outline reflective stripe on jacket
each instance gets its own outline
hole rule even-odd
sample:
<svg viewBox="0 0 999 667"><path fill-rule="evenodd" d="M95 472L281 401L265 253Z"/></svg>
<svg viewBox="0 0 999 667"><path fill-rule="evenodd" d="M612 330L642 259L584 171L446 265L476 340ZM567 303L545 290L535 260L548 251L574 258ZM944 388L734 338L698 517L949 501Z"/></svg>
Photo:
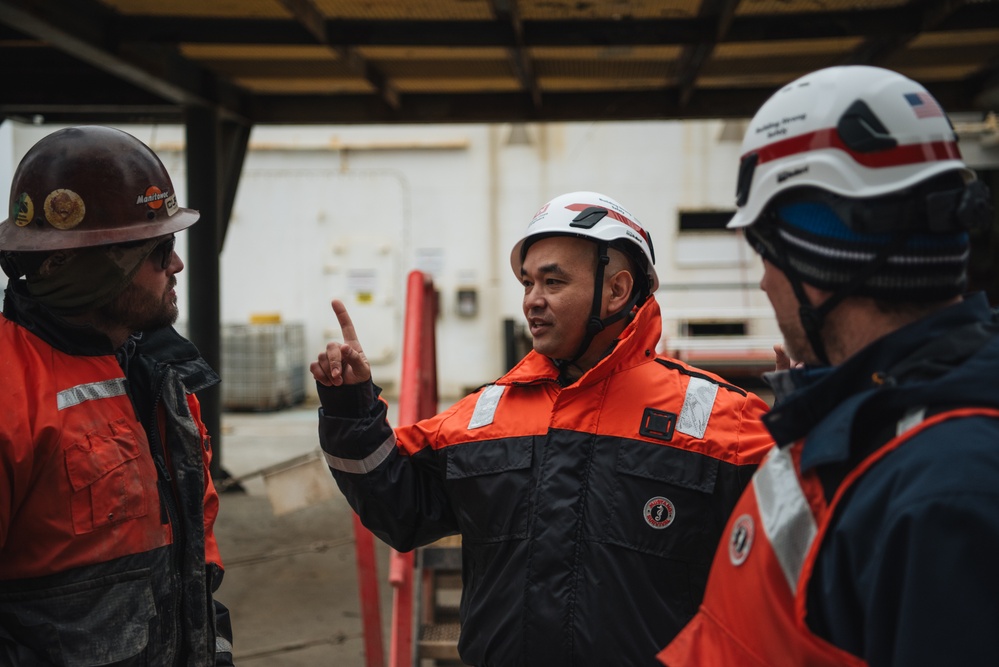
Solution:
<svg viewBox="0 0 999 667"><path fill-rule="evenodd" d="M871 467L926 429L948 420L973 416L999 417L999 410L986 408L966 408L942 412L917 423L911 420L899 426L904 432L878 448L844 478L828 504L819 476L813 469L802 475L799 465L803 442L784 448L773 447L735 508L713 563L704 600L697 615L659 655L660 662L669 667L698 667L706 665L726 665L736 667L862 667L868 663L861 657L850 654L813 633L806 623L807 595L814 564L842 499Z"/></svg>
<svg viewBox="0 0 999 667"><path fill-rule="evenodd" d="M552 361L532 351L503 378L456 403L440 415L393 431L385 421L385 404L365 408L355 389L319 388L324 407L320 425L321 441L337 482L367 527L395 548L405 551L450 534L461 533L463 558L462 629L459 648L463 661L480 666L654 665L656 652L691 618L701 598L711 558L729 512L772 440L760 421L767 404L715 376L655 354L661 327L658 305L650 299L622 335L614 350L573 384L562 388ZM354 417L344 414L343 403L358 402Z"/></svg>

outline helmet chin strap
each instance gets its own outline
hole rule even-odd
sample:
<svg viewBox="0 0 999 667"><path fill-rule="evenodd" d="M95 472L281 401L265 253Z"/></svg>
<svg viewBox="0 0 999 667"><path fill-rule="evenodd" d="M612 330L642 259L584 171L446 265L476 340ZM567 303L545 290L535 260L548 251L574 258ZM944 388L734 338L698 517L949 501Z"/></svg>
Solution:
<svg viewBox="0 0 999 667"><path fill-rule="evenodd" d="M602 292L605 269L610 261L608 250L610 246L606 241L598 241L597 264L595 275L593 297L590 314L586 326L585 334L575 354L569 359L552 359L555 366L562 373L582 357L590 347L596 335L612 324L632 315L632 311L639 301L640 295L637 291L625 306L618 312L604 319L600 318L602 306Z"/></svg>
<svg viewBox="0 0 999 667"><path fill-rule="evenodd" d="M847 295L840 293L834 294L818 307L812 305L805 294L800 280L796 276L789 276L792 287L799 302L799 319L813 351L822 365L828 366L830 363L821 332L825 317L840 300Z"/></svg>
<svg viewBox="0 0 999 667"><path fill-rule="evenodd" d="M820 306L814 306L805 293L800 273L793 268L788 258L785 243L778 240L774 245L779 255L780 267L787 277L799 303L799 319L814 353L822 365L831 365L822 334L822 329L826 316L842 301L856 292L867 280L878 272L887 262L890 256L906 244L910 235L899 234L890 242L883 246L869 264L842 288L834 292Z"/></svg>

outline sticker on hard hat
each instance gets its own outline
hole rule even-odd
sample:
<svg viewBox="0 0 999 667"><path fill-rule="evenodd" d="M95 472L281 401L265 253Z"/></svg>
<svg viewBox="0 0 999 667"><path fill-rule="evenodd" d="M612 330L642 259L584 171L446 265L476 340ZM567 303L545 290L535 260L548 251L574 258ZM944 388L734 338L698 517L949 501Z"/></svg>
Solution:
<svg viewBox="0 0 999 667"><path fill-rule="evenodd" d="M45 217L48 222L55 227L62 230L74 228L84 219L86 209L83 199L74 191L67 189L58 189L51 192L45 199L44 206Z"/></svg>
<svg viewBox="0 0 999 667"><path fill-rule="evenodd" d="M165 200L166 209L168 216L172 216L179 211L179 206L176 199L176 195L172 195Z"/></svg>
<svg viewBox="0 0 999 667"><path fill-rule="evenodd" d="M542 206L540 210L535 214L528 226L529 227L533 225L540 219L545 215L549 207L550 202Z"/></svg>
<svg viewBox="0 0 999 667"><path fill-rule="evenodd" d="M158 187L154 185L148 187L143 195L137 196L136 204L145 204L150 208L156 210L160 209L163 205L164 201L171 196L171 192L164 192Z"/></svg>
<svg viewBox="0 0 999 667"><path fill-rule="evenodd" d="M903 96L913 111L917 118L945 117L942 109L933 97L927 93L919 92L906 94Z"/></svg>
<svg viewBox="0 0 999 667"><path fill-rule="evenodd" d="M21 193L11 206L10 217L14 221L16 225L22 227L28 225L34 218L34 206L31 197L26 193Z"/></svg>
<svg viewBox="0 0 999 667"><path fill-rule="evenodd" d="M646 523L653 528L658 529L664 529L673 523L675 516L675 508L673 504L669 499L660 496L652 498L645 504L643 513Z"/></svg>

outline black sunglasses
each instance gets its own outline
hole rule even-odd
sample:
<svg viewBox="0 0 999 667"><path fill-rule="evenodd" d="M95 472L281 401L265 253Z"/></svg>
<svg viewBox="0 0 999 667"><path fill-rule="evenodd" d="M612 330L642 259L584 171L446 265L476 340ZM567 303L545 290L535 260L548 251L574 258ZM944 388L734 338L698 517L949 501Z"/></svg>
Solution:
<svg viewBox="0 0 999 667"><path fill-rule="evenodd" d="M176 236L172 234L166 238L155 246L149 256L155 260L158 256L160 268L165 271L169 266L171 262L175 246Z"/></svg>
<svg viewBox="0 0 999 667"><path fill-rule="evenodd" d="M160 268L165 271L169 266L171 261L175 246L176 239L173 233L156 244L147 257L157 262ZM138 247L148 242L148 239L140 239L140 240L114 244L120 247L129 248L133 248Z"/></svg>

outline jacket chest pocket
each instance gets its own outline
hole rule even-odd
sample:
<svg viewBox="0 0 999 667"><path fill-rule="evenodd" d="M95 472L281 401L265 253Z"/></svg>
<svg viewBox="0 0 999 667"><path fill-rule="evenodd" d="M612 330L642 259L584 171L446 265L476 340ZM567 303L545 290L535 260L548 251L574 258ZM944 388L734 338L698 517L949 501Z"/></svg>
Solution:
<svg viewBox="0 0 999 667"><path fill-rule="evenodd" d="M718 473L718 460L684 450L642 442L624 442L617 453L612 476L603 480L602 487L610 490L605 506L592 509L605 520L597 523L602 534L599 539L657 556L687 561L701 561L712 558L720 533L714 490Z"/></svg>
<svg viewBox="0 0 999 667"><path fill-rule="evenodd" d="M477 442L449 447L446 451L446 476L448 492L460 525L464 542L495 542L526 538L527 533L529 500L532 486L532 458L533 438L527 437L499 441Z"/></svg>
<svg viewBox="0 0 999 667"><path fill-rule="evenodd" d="M96 430L86 434L85 439L71 445L65 451L66 468L72 491L72 515L75 534L85 534L104 526L143 516L147 513L146 501L139 458L141 451L140 444L123 419L109 423L106 430Z"/></svg>

